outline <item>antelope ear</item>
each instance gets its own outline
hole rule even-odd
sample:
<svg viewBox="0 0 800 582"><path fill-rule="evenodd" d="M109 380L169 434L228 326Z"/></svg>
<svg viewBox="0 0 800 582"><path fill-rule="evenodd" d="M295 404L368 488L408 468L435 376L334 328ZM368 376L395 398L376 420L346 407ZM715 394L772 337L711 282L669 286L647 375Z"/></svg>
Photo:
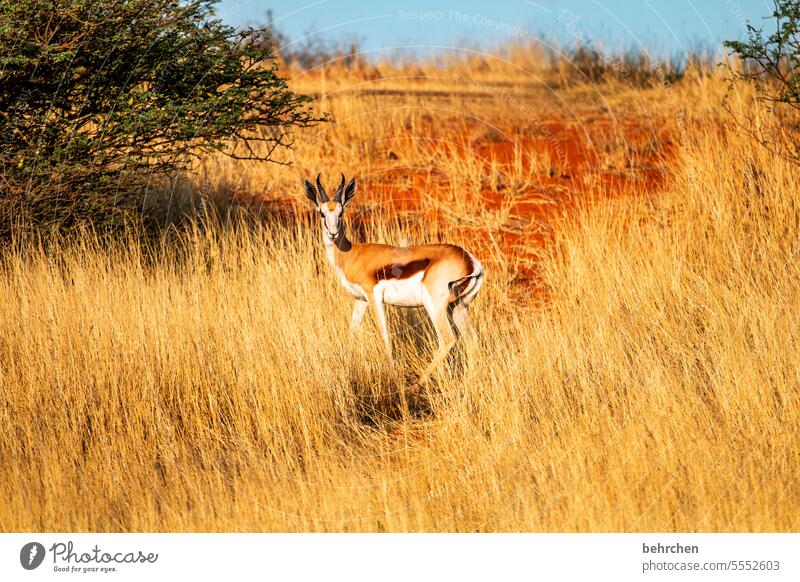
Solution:
<svg viewBox="0 0 800 582"><path fill-rule="evenodd" d="M313 184L309 181L305 179L305 192L308 199L316 206L318 206L317 197L317 192Z"/></svg>
<svg viewBox="0 0 800 582"><path fill-rule="evenodd" d="M354 196L356 192L356 181L354 177L347 185L344 191L342 198L342 206L345 207L350 201Z"/></svg>

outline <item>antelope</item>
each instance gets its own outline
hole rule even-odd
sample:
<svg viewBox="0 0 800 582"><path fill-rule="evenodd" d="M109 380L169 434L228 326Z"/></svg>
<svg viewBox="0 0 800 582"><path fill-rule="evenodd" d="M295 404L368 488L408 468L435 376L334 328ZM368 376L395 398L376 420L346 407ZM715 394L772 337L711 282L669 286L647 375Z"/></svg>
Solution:
<svg viewBox="0 0 800 582"><path fill-rule="evenodd" d="M463 248L450 244L429 244L418 246L392 246L384 244L351 242L345 232L344 211L356 194L356 180L352 179L347 184L344 174L334 196L331 200L317 175L315 187L309 180L305 180L305 194L320 214L324 247L328 261L344 289L355 299L350 326L351 338L357 333L368 307L372 307L390 363L394 364L391 343L387 327L384 304L406 307L424 307L435 329L439 347L430 363L418 380L417 387L425 383L455 344L458 336L465 335L469 329L467 310L482 285L484 273L481 263Z"/></svg>

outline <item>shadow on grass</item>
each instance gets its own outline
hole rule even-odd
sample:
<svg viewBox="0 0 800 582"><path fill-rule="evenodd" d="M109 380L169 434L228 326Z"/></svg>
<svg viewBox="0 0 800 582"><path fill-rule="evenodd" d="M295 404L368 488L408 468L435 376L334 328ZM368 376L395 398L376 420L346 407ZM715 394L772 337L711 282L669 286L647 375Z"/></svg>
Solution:
<svg viewBox="0 0 800 582"><path fill-rule="evenodd" d="M353 419L366 429L389 430L403 423L430 420L436 415L434 402L441 389L440 381L460 383L465 375L466 353L464 342L459 340L425 386L418 386L419 375L434 356L437 343L433 327L425 311L420 308L398 308L389 306L387 310L388 326L396 362L394 367L384 366L384 361L362 362L351 366L349 374L349 392L353 400Z"/></svg>
<svg viewBox="0 0 800 582"><path fill-rule="evenodd" d="M432 418L433 412L427 387L420 390L414 390L412 387L416 381L416 377L412 372L399 372L393 373L383 372L376 376L366 375L350 378L350 389L355 399L354 415L357 421L365 427L376 429L387 429L399 423L410 421L420 421Z"/></svg>

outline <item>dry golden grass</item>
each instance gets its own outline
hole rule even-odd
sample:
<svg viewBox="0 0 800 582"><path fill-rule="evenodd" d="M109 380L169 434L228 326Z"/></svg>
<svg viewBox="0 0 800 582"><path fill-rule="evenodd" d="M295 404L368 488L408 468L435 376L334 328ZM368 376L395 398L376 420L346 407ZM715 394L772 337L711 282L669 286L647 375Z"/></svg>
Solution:
<svg viewBox="0 0 800 582"><path fill-rule="evenodd" d="M513 280L525 259L498 244L481 247L488 268L486 284L471 310L478 338L458 353L421 398L404 399L403 385L429 358L433 340L429 324L415 312L392 310L390 323L401 362L397 372L386 366L375 326L367 323L355 345L346 340L350 306L324 262L315 222L267 223L252 230L213 226L176 235L165 247L142 252L135 241L105 244L87 236L48 254L30 247L6 254L0 273L0 500L0 530L211 531L795 531L797 527L800 408L798 402L800 201L797 169L707 118L717 110L718 91L701 78L676 88L675 103L692 105L671 162L665 192L592 201L553 224L554 241L537 262L550 295L547 302L521 301ZM476 233L496 234L516 223L508 205L480 214L482 199L482 166L454 146L475 128L433 123L425 106L397 108L371 94L326 99L339 123L306 132L293 156L295 168L253 168L209 158L202 168L210 192L266 191L300 200L297 177L324 169L373 176L403 167L431 167L459 182L422 198L418 215L394 214L388 206L374 206L365 237L394 243L444 238L469 248ZM654 111L678 133L674 111L657 90L627 93L639 115ZM484 121L505 116L505 108L458 94L442 98L482 112ZM530 186L536 180L513 162L496 170ZM603 93L595 87L600 105L623 100L621 89ZM452 148L424 148L418 136L448 140ZM586 106L589 89L558 94ZM361 188L357 202L369 208L370 188ZM397 152L391 161L378 156L388 149ZM414 217L436 215L436 224Z"/></svg>

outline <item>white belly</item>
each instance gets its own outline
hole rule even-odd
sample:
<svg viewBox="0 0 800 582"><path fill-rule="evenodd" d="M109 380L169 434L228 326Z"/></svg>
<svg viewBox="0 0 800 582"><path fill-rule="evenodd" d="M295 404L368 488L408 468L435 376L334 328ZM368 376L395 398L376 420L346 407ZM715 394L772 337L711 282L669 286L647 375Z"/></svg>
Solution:
<svg viewBox="0 0 800 582"><path fill-rule="evenodd" d="M426 290L422 283L423 272L421 272L412 277L405 279L389 279L381 281L376 285L376 290L383 296L383 302L391 305L409 307L423 306L423 297Z"/></svg>

